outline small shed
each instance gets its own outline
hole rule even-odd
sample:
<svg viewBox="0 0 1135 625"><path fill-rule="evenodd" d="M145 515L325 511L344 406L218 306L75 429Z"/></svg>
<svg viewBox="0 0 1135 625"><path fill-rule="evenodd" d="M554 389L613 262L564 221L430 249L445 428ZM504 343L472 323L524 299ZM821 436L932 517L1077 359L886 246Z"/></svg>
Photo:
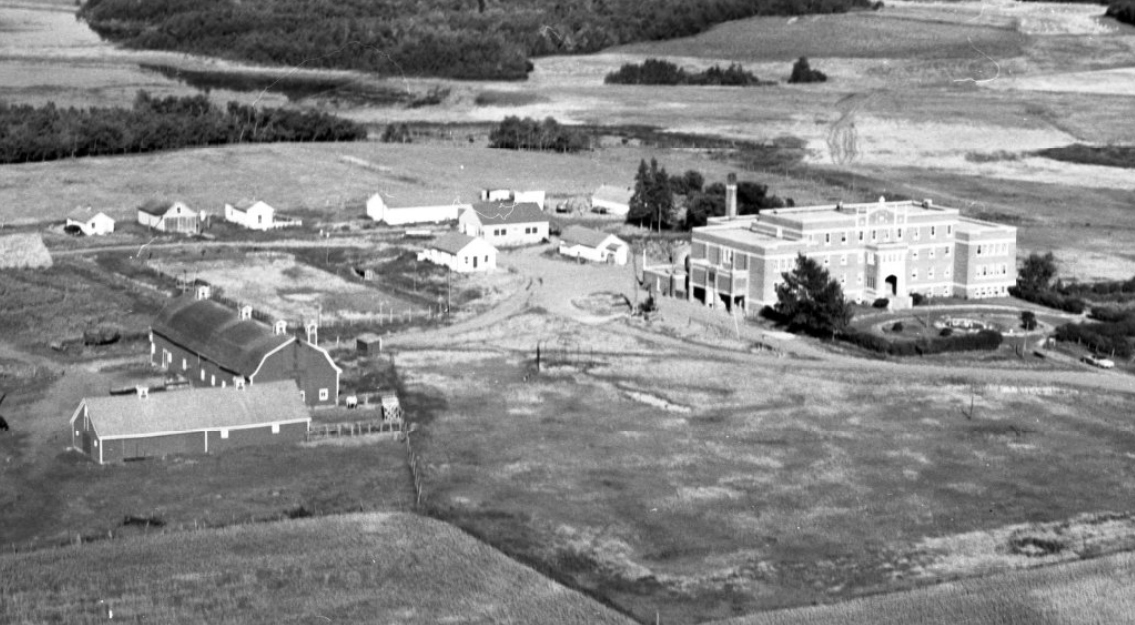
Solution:
<svg viewBox="0 0 1135 625"><path fill-rule="evenodd" d="M358 355L363 356L377 354L381 352L382 342L382 338L374 333L365 333L356 337L356 351Z"/></svg>
<svg viewBox="0 0 1135 625"><path fill-rule="evenodd" d="M109 234L114 232L115 220L102 212L93 212L90 207L85 208L77 208L66 217L65 228L76 228L82 235L93 236Z"/></svg>
<svg viewBox="0 0 1135 625"><path fill-rule="evenodd" d="M488 271L496 267L497 249L483 239L455 232L449 232L427 245L425 250L418 255L418 259L441 265L446 267L453 271L464 273L479 271Z"/></svg>
<svg viewBox="0 0 1135 625"><path fill-rule="evenodd" d="M628 262L629 252L629 245L614 235L574 225L566 229L561 236L559 247L559 253L563 255L592 261L624 265Z"/></svg>

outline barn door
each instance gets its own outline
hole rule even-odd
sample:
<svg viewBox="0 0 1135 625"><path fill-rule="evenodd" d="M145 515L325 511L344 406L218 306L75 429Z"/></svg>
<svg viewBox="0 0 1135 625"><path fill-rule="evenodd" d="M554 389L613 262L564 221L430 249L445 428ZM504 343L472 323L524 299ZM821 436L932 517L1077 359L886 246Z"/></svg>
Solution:
<svg viewBox="0 0 1135 625"><path fill-rule="evenodd" d="M83 431L81 438L81 444L83 453L89 456L92 454L92 441L90 433L87 431Z"/></svg>

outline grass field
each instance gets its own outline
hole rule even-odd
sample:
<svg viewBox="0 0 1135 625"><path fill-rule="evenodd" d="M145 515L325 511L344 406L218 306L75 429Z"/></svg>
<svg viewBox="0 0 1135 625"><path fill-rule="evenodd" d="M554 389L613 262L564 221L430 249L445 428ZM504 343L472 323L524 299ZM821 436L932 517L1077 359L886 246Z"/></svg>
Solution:
<svg viewBox="0 0 1135 625"><path fill-rule="evenodd" d="M795 373L792 363L772 358L768 367L737 370L734 365L649 352L644 346L594 329L573 332L528 314L480 338L525 354L401 352L397 363L410 391L431 401L411 406L425 422L424 459L428 462L427 499L434 512L522 559L533 561L649 621L657 610L665 623L688 623L769 609L839 600L973 573L958 552L971 542L949 538L978 532L990 557L1009 547L1002 526L1065 520L1084 512L1110 510L1131 495L1129 458L1135 455L1135 439L1122 398L1081 393L1039 396L990 392L976 398L976 417L967 419L970 387L944 380L937 384L858 374L819 377ZM1015 557L990 560L986 570L1034 566L1054 557ZM536 341L542 339L544 360L559 365L527 382ZM1132 527L1089 548L1087 555L1126 546Z"/></svg>
<svg viewBox="0 0 1135 625"><path fill-rule="evenodd" d="M984 625L1082 625L1132 623L1135 612L1135 555L1126 553L1093 560L1021 572L946 583L934 587L855 600L832 606L813 607L759 614L716 622L715 625L901 625L912 623L923 625L954 625L960 623L980 623Z"/></svg>
<svg viewBox="0 0 1135 625"><path fill-rule="evenodd" d="M455 529L432 520L411 515L371 513L157 536L0 557L0 620L13 623L65 622L80 623L104 622L112 615L114 621L166 623L230 622L248 623L321 622L432 624L497 623L599 624L632 623L629 619L547 579Z"/></svg>

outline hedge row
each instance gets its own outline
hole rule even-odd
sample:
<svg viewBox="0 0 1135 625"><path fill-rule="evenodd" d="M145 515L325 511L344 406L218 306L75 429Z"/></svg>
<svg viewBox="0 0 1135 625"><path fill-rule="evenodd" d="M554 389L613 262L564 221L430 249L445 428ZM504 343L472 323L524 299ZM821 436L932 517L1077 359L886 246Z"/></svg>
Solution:
<svg viewBox="0 0 1135 625"><path fill-rule="evenodd" d="M876 334L849 328L841 337L843 340L872 351L898 356L924 355L951 352L993 350L1000 346L1003 340L1002 334L994 330L984 330L971 334L955 334L931 338L921 337L916 340L899 340L893 341Z"/></svg>
<svg viewBox="0 0 1135 625"><path fill-rule="evenodd" d="M1086 305L1083 300L1075 296L1063 295L1057 292L1048 290L1041 291L1020 289L1022 288L1015 286L1009 289L1011 295L1020 299L1052 308L1079 315L1085 311Z"/></svg>

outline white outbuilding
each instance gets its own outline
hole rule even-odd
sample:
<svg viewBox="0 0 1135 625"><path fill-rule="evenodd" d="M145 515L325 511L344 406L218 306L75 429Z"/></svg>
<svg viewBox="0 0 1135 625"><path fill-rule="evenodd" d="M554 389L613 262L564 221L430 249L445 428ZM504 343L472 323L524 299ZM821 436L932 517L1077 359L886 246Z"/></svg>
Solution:
<svg viewBox="0 0 1135 625"><path fill-rule="evenodd" d="M65 228L73 227L78 229L83 234L87 236L103 235L113 233L115 228L115 220L102 212L93 212L89 208L78 208L66 217Z"/></svg>
<svg viewBox="0 0 1135 625"><path fill-rule="evenodd" d="M629 244L614 235L578 226L570 226L563 232L559 245L559 254L567 256L597 262L624 265L628 262L629 252Z"/></svg>
<svg viewBox="0 0 1135 625"><path fill-rule="evenodd" d="M376 193L367 200L366 213L372 220L394 226L410 224L437 223L457 220L460 212L470 207L469 203L461 202L459 195L439 196L431 198L403 199Z"/></svg>
<svg viewBox="0 0 1135 625"><path fill-rule="evenodd" d="M591 200L592 212L624 216L628 214L630 201L634 192L628 188L609 185L601 185L593 194Z"/></svg>
<svg viewBox="0 0 1135 625"><path fill-rule="evenodd" d="M440 237L426 246L425 250L418 255L418 259L427 261L447 267L453 271L464 273L483 271L488 271L496 267L497 249L483 239L469 236L455 232L450 232Z"/></svg>
<svg viewBox="0 0 1135 625"><path fill-rule="evenodd" d="M299 220L278 218L275 209L263 201L244 200L234 204L225 203L224 212L225 220L239 225L249 229L264 231L289 226L302 225Z"/></svg>

